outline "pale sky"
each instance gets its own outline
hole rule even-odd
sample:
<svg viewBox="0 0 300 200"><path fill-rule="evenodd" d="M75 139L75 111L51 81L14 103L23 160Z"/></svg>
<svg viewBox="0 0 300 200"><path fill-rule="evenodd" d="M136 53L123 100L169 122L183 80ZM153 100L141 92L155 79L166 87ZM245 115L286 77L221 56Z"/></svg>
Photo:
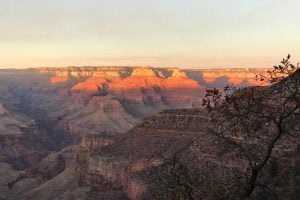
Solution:
<svg viewBox="0 0 300 200"><path fill-rule="evenodd" d="M154 67L168 67L172 66L185 68L216 67L271 67L279 61L289 53L292 55L292 60L296 62L300 61L300 0L0 0L0 67L76 66L98 65L131 66L150 65Z"/></svg>

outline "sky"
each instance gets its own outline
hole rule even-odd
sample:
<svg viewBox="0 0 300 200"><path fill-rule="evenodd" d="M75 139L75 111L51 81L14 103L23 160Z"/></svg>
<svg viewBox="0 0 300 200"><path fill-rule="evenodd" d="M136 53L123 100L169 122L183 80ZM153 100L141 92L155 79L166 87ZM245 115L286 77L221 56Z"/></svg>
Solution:
<svg viewBox="0 0 300 200"><path fill-rule="evenodd" d="M0 68L15 67L72 66L140 66L196 68L245 67L271 67L290 53L294 62L300 61L300 0L294 0L137 0L0 0Z"/></svg>

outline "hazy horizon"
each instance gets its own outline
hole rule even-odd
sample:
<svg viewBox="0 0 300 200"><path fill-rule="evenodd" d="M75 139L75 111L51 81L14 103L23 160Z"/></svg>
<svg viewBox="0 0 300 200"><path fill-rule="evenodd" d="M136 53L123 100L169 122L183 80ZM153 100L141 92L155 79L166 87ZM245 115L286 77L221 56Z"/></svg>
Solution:
<svg viewBox="0 0 300 200"><path fill-rule="evenodd" d="M0 70L18 70L18 69L22 70L22 69L26 70L44 68L54 68L52 69L59 68L59 69L66 68L78 68L93 67L97 67L110 68L108 67L117 68L138 68L136 67L145 68L149 67L152 68L157 69L161 69L165 68L166 69L170 69L175 68L173 69L192 70L207 70L214 69L218 70L229 69L246 69L244 70L251 69L272 69L271 65L270 67L191 67L193 68L184 67L164 66L151 66L147 65L141 66L134 65L130 66L129 65L119 66L100 65L96 66L97 65L91 66L92 65L87 65L85 66L47 66L27 67L19 67L15 66L11 67L6 67L0 66Z"/></svg>
<svg viewBox="0 0 300 200"><path fill-rule="evenodd" d="M296 0L288 0L284 1L276 0L225 0L215 1L193 0L189 1L179 0L166 1L160 0L147 1L143 0L72 0L46 0L42 1L36 0L19 1L15 0L0 0L0 68L13 68L83 66L141 66L191 68L254 68L259 67L268 68L276 64L290 52L294 62L300 61L300 14L298 10L300 2Z"/></svg>

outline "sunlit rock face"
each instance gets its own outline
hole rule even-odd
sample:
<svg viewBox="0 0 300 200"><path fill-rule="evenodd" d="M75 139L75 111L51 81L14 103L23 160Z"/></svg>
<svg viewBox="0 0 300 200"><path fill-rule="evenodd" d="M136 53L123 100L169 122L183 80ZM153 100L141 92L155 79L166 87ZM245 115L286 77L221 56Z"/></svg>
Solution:
<svg viewBox="0 0 300 200"><path fill-rule="evenodd" d="M192 70L173 68L154 68L146 66L147 67L86 67L52 68L40 70L46 73L54 74L50 81L53 85L59 85L65 83L71 83L68 87L71 96L87 105L96 95L99 101L101 96L103 102L105 95L117 99L122 103L134 105L138 104L152 106L168 106L171 108L187 108L196 107L201 105L201 100L205 92L205 88L210 87L214 87L221 88L227 85L243 86L264 85L264 83L256 81L256 75L266 73L267 69L196 69Z"/></svg>
<svg viewBox="0 0 300 200"><path fill-rule="evenodd" d="M182 88L191 89L193 88L198 89L202 87L194 80L188 77L187 76L185 72L181 71L178 69L174 69L171 76L166 79L165 84L165 88L168 89L180 89Z"/></svg>
<svg viewBox="0 0 300 200"><path fill-rule="evenodd" d="M203 89L198 82L190 78L182 71L178 69L172 69L167 77L162 70L149 67L135 67L133 68L98 68L90 73L81 73L78 77L85 77L85 80L79 82L72 86L72 91L76 93L81 92L85 92L99 95L100 92L104 96L109 94L118 98L123 101L131 103L152 104L163 103L178 104L177 100L180 101L185 101L185 104L191 104L193 102L192 97L197 93L199 94ZM72 78L77 78L72 76L72 72L69 72ZM52 78L57 78L57 75Z"/></svg>
<svg viewBox="0 0 300 200"><path fill-rule="evenodd" d="M113 83L111 89L117 91L122 91L120 90L126 91L143 88L149 88L154 85L156 84L161 85L162 79L162 78L158 76L153 69L149 68L135 68L129 76L117 82Z"/></svg>
<svg viewBox="0 0 300 200"><path fill-rule="evenodd" d="M50 81L52 84L58 84L56 83L66 82L68 80L68 76L61 76L57 75L59 76L52 77Z"/></svg>
<svg viewBox="0 0 300 200"><path fill-rule="evenodd" d="M88 76L89 78L83 82L78 83L72 87L72 90L82 91L93 92L98 92L96 91L102 90L100 89L106 86L103 86L109 82L114 82L119 80L121 76L119 72L117 71L112 71L108 70L110 71L97 71L93 72L91 76Z"/></svg>
<svg viewBox="0 0 300 200"><path fill-rule="evenodd" d="M119 95L123 95L124 99L132 102L141 103L143 102L153 104L162 102L170 96L169 92L176 92L179 99L183 94L178 92L183 88L186 89L194 89L200 91L201 88L197 82L188 78L189 77L184 76L184 73L180 74L176 74L177 70L172 76L166 78L162 73L151 68L137 68L133 70L130 76L118 81L110 83L109 87L111 91ZM194 95L191 93L190 97ZM183 93L189 92L188 90Z"/></svg>
<svg viewBox="0 0 300 200"><path fill-rule="evenodd" d="M45 73L51 73L55 75L50 80L52 84L56 84L68 81L71 78L86 78L86 80L74 85L72 89L93 92L98 91L102 84L108 82L111 90L127 90L145 87L150 87L154 85L160 86L166 88L174 88L185 87L192 88L199 87L201 84L195 82L197 78L202 78L205 83L212 84L223 81L229 84L238 85L246 84L249 85L261 85L262 83L256 80L256 74L266 74L268 70L264 68L258 69L235 68L229 69L205 69L185 70L181 70L174 68L166 69L162 69L147 67L82 67L78 68L74 67L67 68L41 69L38 71ZM165 71L169 71L169 75L165 75ZM189 76L194 73L193 77ZM175 82L177 81L185 81L183 82Z"/></svg>
<svg viewBox="0 0 300 200"><path fill-rule="evenodd" d="M135 68L131 74L131 76L135 76L138 77L142 76L149 77L147 76L152 77L158 76L157 75L154 70L150 67L142 67L140 68Z"/></svg>
<svg viewBox="0 0 300 200"><path fill-rule="evenodd" d="M67 71L60 71L62 72L57 72L56 75L51 78L50 81L52 84L57 84L63 82L65 82L69 80L69 72Z"/></svg>
<svg viewBox="0 0 300 200"><path fill-rule="evenodd" d="M73 90L85 91L90 92L97 92L102 86L106 81L105 78L97 76L93 76L89 78L84 82L80 83L79 83L73 86L72 89Z"/></svg>

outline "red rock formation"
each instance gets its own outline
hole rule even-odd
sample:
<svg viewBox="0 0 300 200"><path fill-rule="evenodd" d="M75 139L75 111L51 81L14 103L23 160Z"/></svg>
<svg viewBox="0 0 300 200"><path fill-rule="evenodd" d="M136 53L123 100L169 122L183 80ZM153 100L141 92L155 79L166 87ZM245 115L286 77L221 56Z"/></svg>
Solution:
<svg viewBox="0 0 300 200"><path fill-rule="evenodd" d="M105 78L101 77L94 76L88 79L84 82L79 83L73 86L72 89L75 90L91 92L97 92L102 86L102 84L106 82Z"/></svg>
<svg viewBox="0 0 300 200"><path fill-rule="evenodd" d="M96 92L103 88L103 84L108 82L109 81L118 81L120 78L120 74L116 71L95 71L92 76L85 81L77 84L72 87L73 90L85 91L90 92Z"/></svg>
<svg viewBox="0 0 300 200"><path fill-rule="evenodd" d="M200 86L196 81L186 76L184 72L177 69L168 69L174 72L170 77L165 77L162 70L149 67L134 67L132 73L130 68L100 67L84 67L82 68L59 68L56 70L44 69L40 69L40 72L47 73L56 73L50 80L51 84L55 84L67 81L71 77L75 78L82 77L86 77L87 80L74 85L71 89L89 92L96 92L103 87L103 84L108 84L111 91L117 92L143 89L151 89L154 85L164 89L192 88L196 88ZM227 84L239 85L247 82L251 85L262 85L262 83L256 81L256 74L261 73L266 73L267 69L214 69L208 70L199 70L196 72L200 72L203 79L206 83L211 84L221 78L227 78ZM123 79L120 74L122 72L124 72L130 75Z"/></svg>
<svg viewBox="0 0 300 200"><path fill-rule="evenodd" d="M69 72L67 71L59 71L55 76L50 79L50 81L52 84L56 84L68 81L69 79Z"/></svg>
<svg viewBox="0 0 300 200"><path fill-rule="evenodd" d="M80 105L74 104L71 111L65 106L62 107L61 112L70 112L75 117L71 119L65 119L56 113L61 120L61 127L65 127L62 124L68 123L68 131L75 135L80 135L91 134L90 130L98 130L92 132L110 131L114 133L119 133L124 132L132 127L141 117L145 117L163 109L172 108L188 108L201 106L201 100L205 92L205 87L223 87L231 83L239 85L255 85L259 84L254 80L257 73L261 73L264 70L244 69L224 69L198 70L162 69L147 67L85 67L75 68L72 67L68 68L52 68L41 70L45 73L54 74L53 82L65 81L71 79L64 88L59 88L56 93L61 97L69 98ZM205 81L213 83L205 85ZM91 110L95 111L92 114Z"/></svg>
<svg viewBox="0 0 300 200"><path fill-rule="evenodd" d="M202 87L194 80L189 78L188 78L186 74L178 69L174 69L174 70L171 77L168 77L165 82L165 88L169 90L172 89L198 89Z"/></svg>
<svg viewBox="0 0 300 200"><path fill-rule="evenodd" d="M198 82L187 77L186 74L178 69L174 69L172 74L170 77L166 78L161 71L148 67L138 67L133 69L130 75L126 77L121 77L120 71L112 70L95 71L92 76L86 80L77 84L72 87L72 91L82 91L90 93L96 93L105 90L115 96L131 103L138 103L151 104L162 103L163 98L168 99L168 101L182 101L182 98L188 102L191 101L191 96L193 96L202 89Z"/></svg>

